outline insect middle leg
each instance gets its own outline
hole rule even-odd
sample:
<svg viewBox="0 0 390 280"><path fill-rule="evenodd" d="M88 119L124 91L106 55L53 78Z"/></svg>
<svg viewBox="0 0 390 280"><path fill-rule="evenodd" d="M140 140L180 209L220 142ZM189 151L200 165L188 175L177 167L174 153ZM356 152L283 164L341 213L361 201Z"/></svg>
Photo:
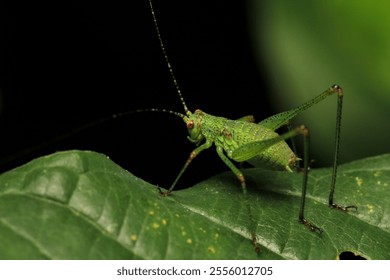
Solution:
<svg viewBox="0 0 390 280"><path fill-rule="evenodd" d="M219 146L219 147L216 148L217 153L221 159L232 171L235 174L239 181L240 181L243 193L246 194L247 192L245 178L243 174L230 160L224 153L223 150L223 148Z"/></svg>
<svg viewBox="0 0 390 280"><path fill-rule="evenodd" d="M251 208L250 203L248 199L245 178L243 174L231 161L228 157L224 154L223 149L220 145L216 149L217 153L221 159L232 171L236 176L240 182L245 201L245 204L248 210L250 222L251 222L250 228L250 232L252 241L252 244L257 254L259 254L260 250L260 247L257 241L256 233L256 229L255 222L254 222Z"/></svg>

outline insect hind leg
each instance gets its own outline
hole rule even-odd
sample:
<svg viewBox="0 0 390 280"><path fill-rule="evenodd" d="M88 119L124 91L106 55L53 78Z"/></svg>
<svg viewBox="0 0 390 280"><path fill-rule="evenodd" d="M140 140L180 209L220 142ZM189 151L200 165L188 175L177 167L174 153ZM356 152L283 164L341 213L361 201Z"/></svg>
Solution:
<svg viewBox="0 0 390 280"><path fill-rule="evenodd" d="M303 152L303 177L302 186L301 199L299 215L299 221L307 227L312 231L316 231L320 234L324 231L319 227L307 220L304 215L307 188L308 180L309 165L310 139L310 134L309 130L306 126L302 125L295 129L296 133L302 135L304 140L303 147L304 151Z"/></svg>
<svg viewBox="0 0 390 280"><path fill-rule="evenodd" d="M334 203L334 196L336 184L337 172L338 164L339 148L340 144L341 122L342 113L343 97L343 91L341 87L335 85L331 88L337 93L338 98L337 107L336 121L335 142L333 167L331 184L329 196L329 207L333 209L337 209L345 212L351 209L357 210L357 206L354 205L344 206Z"/></svg>

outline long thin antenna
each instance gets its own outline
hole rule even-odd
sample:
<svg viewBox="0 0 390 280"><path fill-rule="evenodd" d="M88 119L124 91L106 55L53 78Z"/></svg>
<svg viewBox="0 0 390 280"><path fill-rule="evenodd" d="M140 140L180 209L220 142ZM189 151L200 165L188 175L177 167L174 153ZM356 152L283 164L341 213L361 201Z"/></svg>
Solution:
<svg viewBox="0 0 390 280"><path fill-rule="evenodd" d="M75 135L87 129L95 127L100 125L108 121L112 121L116 119L122 118L126 116L138 113L151 112L155 112L166 113L174 115L179 117L186 122L187 118L184 114L170 110L166 109L152 108L147 109L140 109L119 113L108 116L94 121L80 126L67 133L65 133L50 139L43 143L38 144L38 145L22 149L10 155L3 156L0 160L0 167L2 168L8 165L11 166L15 162L25 157L57 143Z"/></svg>
<svg viewBox="0 0 390 280"><path fill-rule="evenodd" d="M151 0L149 0L149 3L155 27L161 48L171 76L176 89L184 109L186 115L190 117L191 113L188 109L185 102L175 76L171 65L168 58L164 45L159 29L156 17Z"/></svg>

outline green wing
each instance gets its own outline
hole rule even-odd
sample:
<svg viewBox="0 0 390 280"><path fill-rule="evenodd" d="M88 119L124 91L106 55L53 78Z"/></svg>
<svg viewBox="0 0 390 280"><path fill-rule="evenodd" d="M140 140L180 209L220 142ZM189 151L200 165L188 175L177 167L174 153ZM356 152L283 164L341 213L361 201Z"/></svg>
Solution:
<svg viewBox="0 0 390 280"><path fill-rule="evenodd" d="M277 143L293 137L297 135L303 131L299 128L295 129L276 137L264 140L252 142L241 146L234 150L232 154L232 159L238 162L246 161L260 154L265 150L273 145Z"/></svg>

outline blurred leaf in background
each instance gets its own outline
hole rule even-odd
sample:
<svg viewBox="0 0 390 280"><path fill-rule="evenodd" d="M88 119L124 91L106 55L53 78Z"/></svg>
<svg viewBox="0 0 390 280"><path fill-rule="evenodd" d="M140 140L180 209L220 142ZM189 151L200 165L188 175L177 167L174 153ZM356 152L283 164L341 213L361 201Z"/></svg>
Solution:
<svg viewBox="0 0 390 280"><path fill-rule="evenodd" d="M390 9L390 2L380 1L294 1L273 0L263 1L250 0L248 4L250 26L253 37L253 47L257 54L259 65L265 65L272 94L271 98L276 111L282 111L298 105L311 98L328 87L336 83L344 89L344 101L341 142L341 161L344 162L373 155L382 154L389 151L390 134L388 132L388 123L390 116L390 81L388 71L390 63L390 41L388 13ZM312 157L321 165L330 165L333 155L334 130L336 111L336 98L330 98L304 113L293 122L298 125L304 123L312 130Z"/></svg>

